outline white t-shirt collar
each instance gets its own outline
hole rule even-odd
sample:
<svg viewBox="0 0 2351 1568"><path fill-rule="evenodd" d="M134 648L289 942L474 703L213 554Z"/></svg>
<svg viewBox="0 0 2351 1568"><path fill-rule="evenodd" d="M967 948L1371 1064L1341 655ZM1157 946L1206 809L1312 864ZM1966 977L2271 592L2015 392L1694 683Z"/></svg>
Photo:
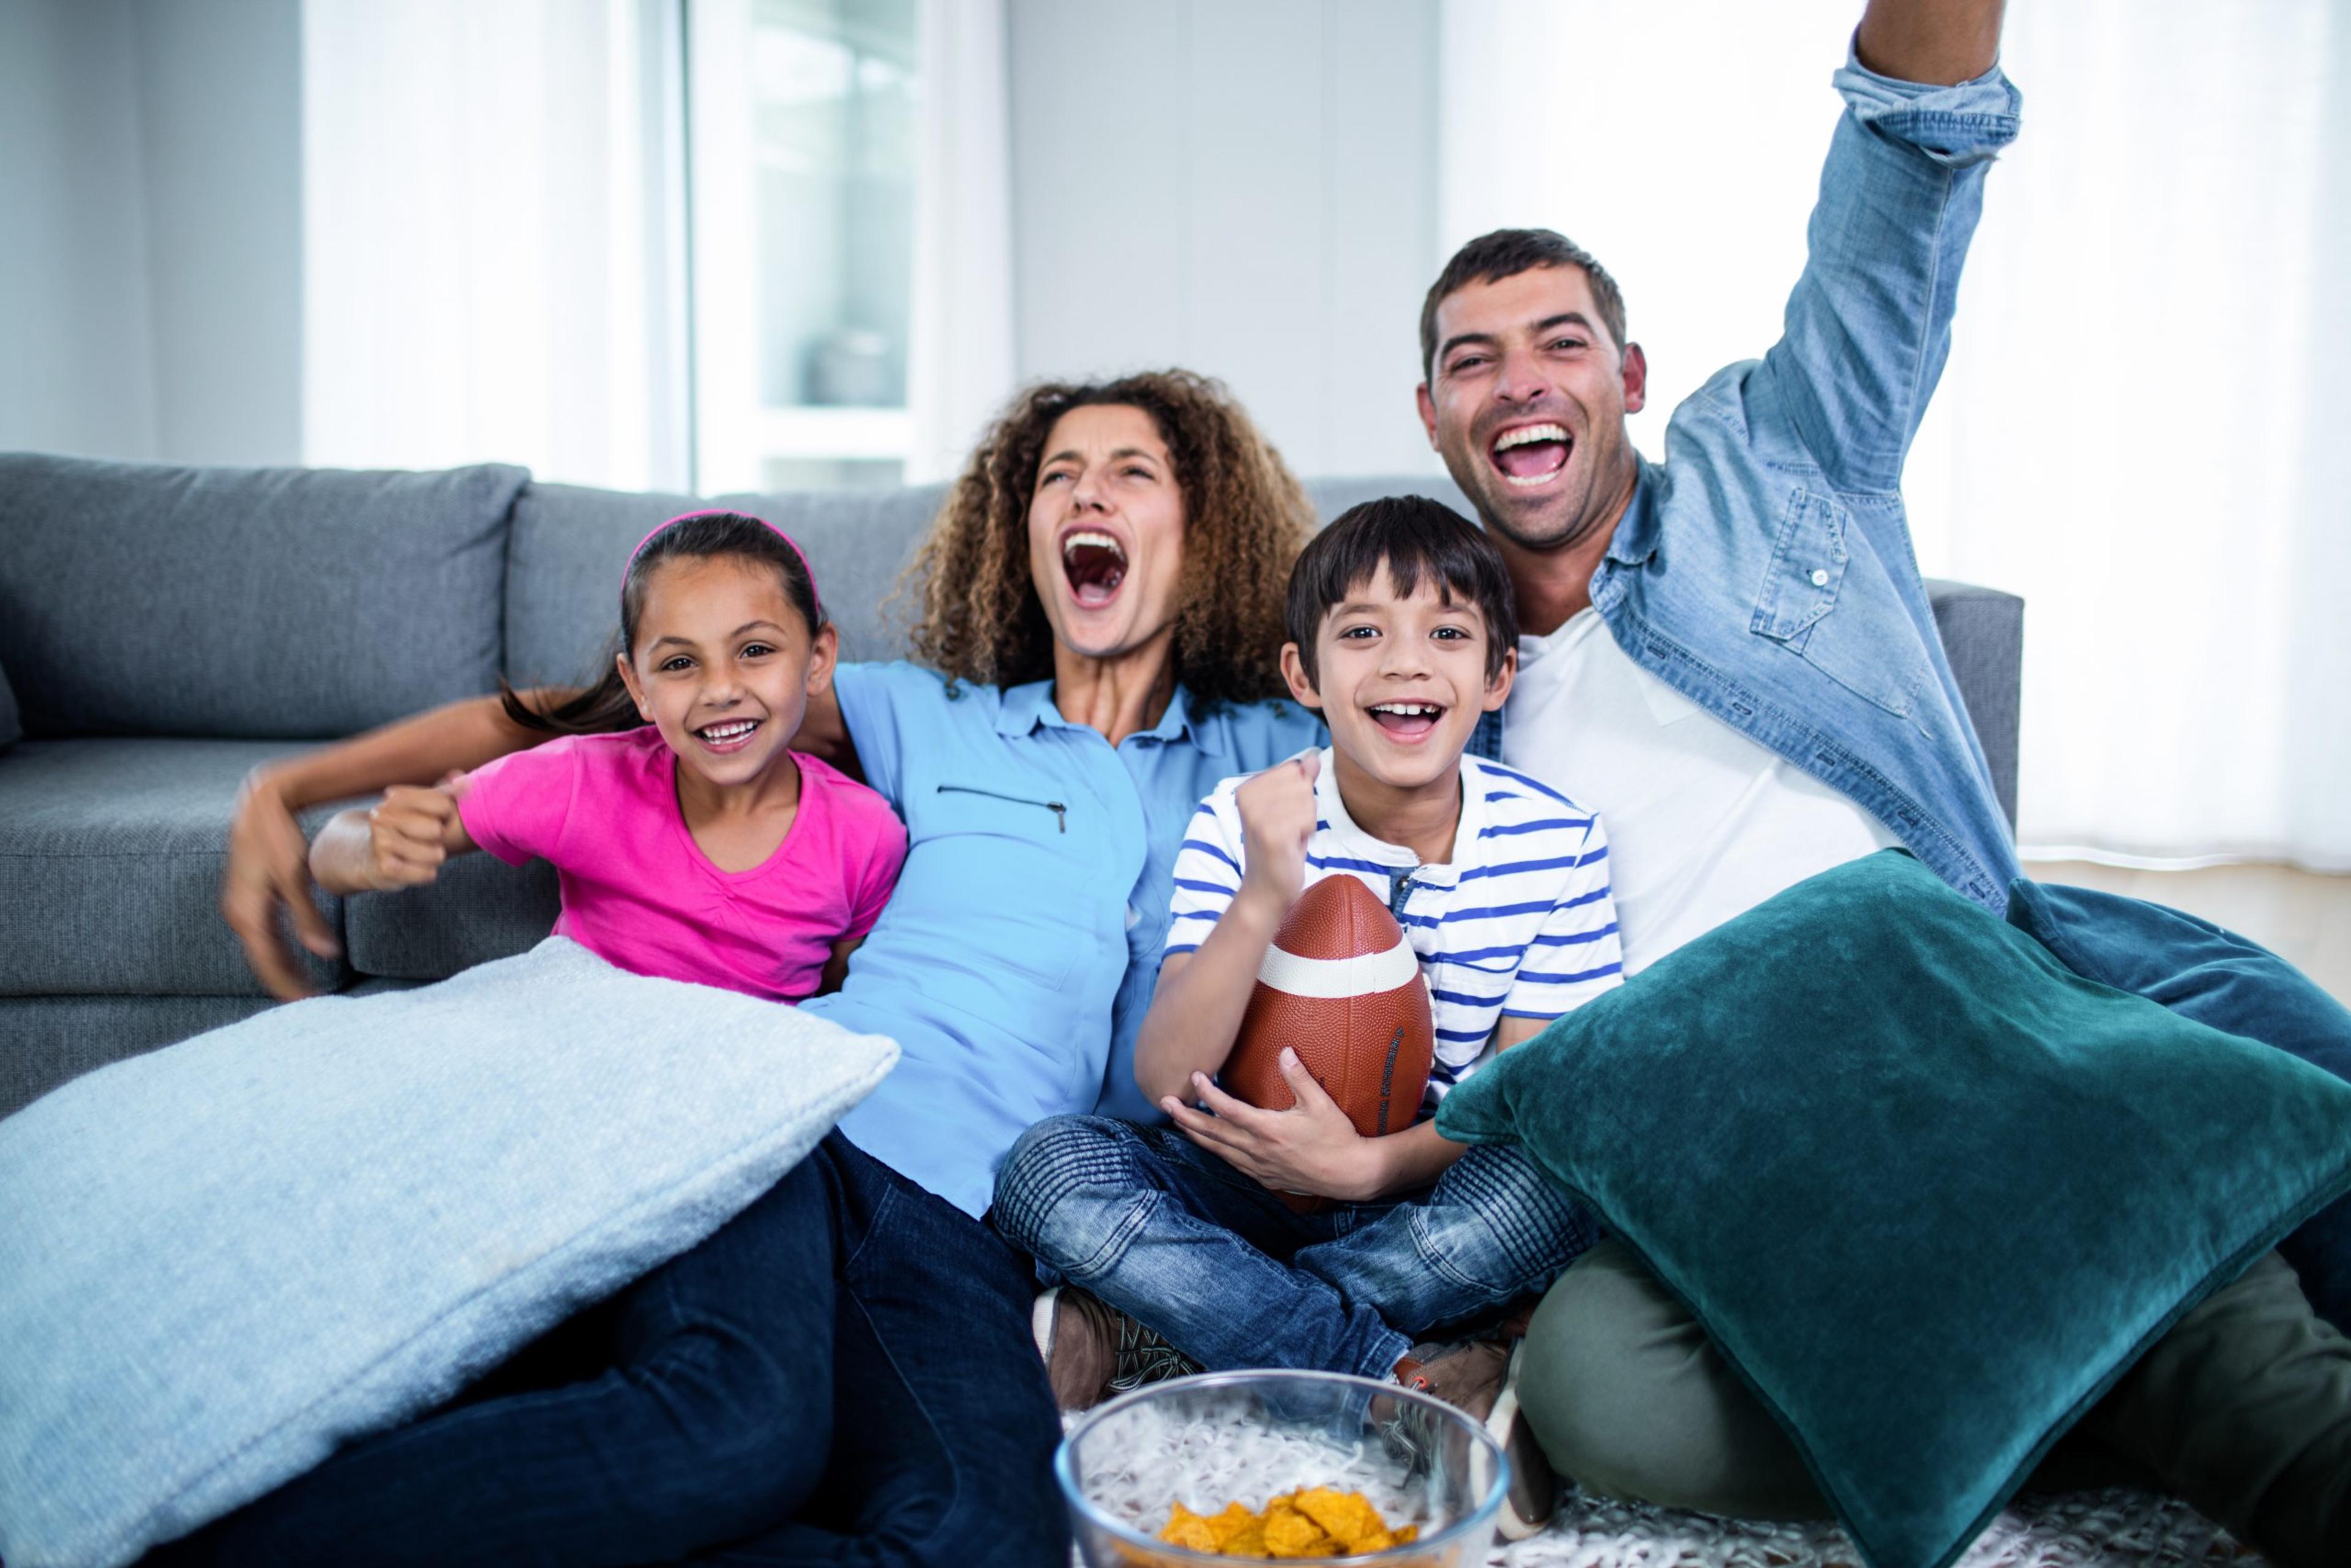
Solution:
<svg viewBox="0 0 2351 1568"><path fill-rule="evenodd" d="M1486 823L1485 780L1479 758L1465 753L1460 761L1458 781L1462 806L1450 856L1444 863L1423 864L1412 850L1380 840L1357 824L1347 811L1338 788L1334 747L1324 748L1315 788L1320 819L1327 825L1327 842L1339 855L1418 873L1416 881L1422 885L1452 886L1465 856L1465 846L1475 846Z"/></svg>

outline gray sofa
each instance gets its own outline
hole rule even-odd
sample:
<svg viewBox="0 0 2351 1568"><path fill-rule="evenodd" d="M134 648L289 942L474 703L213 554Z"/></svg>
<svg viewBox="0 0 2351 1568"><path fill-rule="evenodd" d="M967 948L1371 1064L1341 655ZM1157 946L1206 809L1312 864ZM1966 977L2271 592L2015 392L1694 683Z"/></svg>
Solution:
<svg viewBox="0 0 2351 1568"><path fill-rule="evenodd" d="M520 468L487 465L430 474L178 468L0 453L0 1115L90 1068L245 1017L270 1004L215 908L227 826L239 783L256 764L494 686L502 671L519 685L581 680L594 669L615 622L619 570L628 550L653 524L694 504L683 497L537 484ZM343 956L310 966L319 988L344 991L428 981L524 948L547 933L556 913L553 874L475 855L455 862L434 887L400 895L321 901ZM882 606L942 497L937 486L883 493L726 497L778 523L808 549L849 659L891 658L904 653L903 620ZM1931 583L1938 622L2012 820L2022 601L1985 589ZM1323 517L1375 495L1413 491L1463 504L1441 478L1331 479L1309 485Z"/></svg>

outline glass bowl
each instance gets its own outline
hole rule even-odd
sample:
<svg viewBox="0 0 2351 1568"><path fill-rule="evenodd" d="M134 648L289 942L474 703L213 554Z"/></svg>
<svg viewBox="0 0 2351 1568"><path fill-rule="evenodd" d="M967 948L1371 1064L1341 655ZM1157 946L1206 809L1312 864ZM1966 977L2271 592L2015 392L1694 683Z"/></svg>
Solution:
<svg viewBox="0 0 2351 1568"><path fill-rule="evenodd" d="M1492 1437L1469 1416L1431 1396L1366 1378L1313 1372L1253 1370L1178 1378L1137 1390L1096 1408L1065 1436L1054 1466L1087 1568L1183 1568L1237 1561L1158 1541L1175 1502L1212 1516L1234 1501L1261 1511L1270 1498L1315 1485L1364 1493L1391 1528L1416 1525L1416 1540L1365 1555L1299 1561L1441 1568L1483 1560L1508 1484L1508 1461Z"/></svg>

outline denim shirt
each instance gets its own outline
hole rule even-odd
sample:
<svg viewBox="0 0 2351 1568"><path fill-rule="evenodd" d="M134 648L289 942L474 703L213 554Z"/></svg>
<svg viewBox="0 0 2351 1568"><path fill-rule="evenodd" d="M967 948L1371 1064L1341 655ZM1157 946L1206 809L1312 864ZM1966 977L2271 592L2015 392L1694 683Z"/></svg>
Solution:
<svg viewBox="0 0 2351 1568"><path fill-rule="evenodd" d="M1624 653L1701 707L1863 805L1952 886L1997 913L2018 870L2011 833L1937 632L1897 489L1904 460L1948 354L1957 287L1991 160L2017 134L2020 95L1998 70L1959 87L1923 87L1880 77L1850 61L1834 79L1848 106L1835 131L1808 233L1809 260L1786 308L1784 337L1761 359L1726 367L1673 412L1663 465L1642 459L1635 494L1589 586L1592 601ZM1484 756L1499 756L1500 724L1486 724L1472 742Z"/></svg>

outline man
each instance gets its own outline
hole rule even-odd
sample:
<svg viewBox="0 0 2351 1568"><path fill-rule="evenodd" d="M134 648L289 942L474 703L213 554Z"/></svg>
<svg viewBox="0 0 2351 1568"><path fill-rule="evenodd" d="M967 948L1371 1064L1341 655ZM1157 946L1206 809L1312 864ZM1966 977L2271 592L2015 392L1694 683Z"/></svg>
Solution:
<svg viewBox="0 0 2351 1568"><path fill-rule="evenodd" d="M1431 288L1422 319L1422 422L1511 568L1522 634L1520 681L1486 747L1604 811L1610 828L1627 974L1813 873L1897 842L1989 910L2003 912L2019 865L1986 763L1940 646L1910 548L1898 487L1903 462L1948 351L1956 289L1990 162L2016 133L2019 96L1996 68L2001 0L1871 0L1837 85L1845 98L1782 339L1761 361L1729 367L1675 412L1663 465L1634 451L1624 421L1644 405L1646 369L1614 282L1592 257L1549 231L1500 231L1466 245ZM2037 1481L2136 1479L2174 1490L2284 1563L2343 1562L2351 1528L2351 1342L2311 1311L2351 1323L2351 1199L2313 1219L2273 1257L2183 1320L2080 1425ZM1677 1304L1616 1245L1604 1242L1554 1287L1528 1344L1524 1406L1561 1469L1600 1490L1721 1513L1788 1518L1826 1511L1796 1451ZM2194 947L2229 939L2154 906L2080 895L2065 906L2081 925L2064 955L2078 970L2351 1075L2351 1017L2281 965L2269 988L2198 989Z"/></svg>

